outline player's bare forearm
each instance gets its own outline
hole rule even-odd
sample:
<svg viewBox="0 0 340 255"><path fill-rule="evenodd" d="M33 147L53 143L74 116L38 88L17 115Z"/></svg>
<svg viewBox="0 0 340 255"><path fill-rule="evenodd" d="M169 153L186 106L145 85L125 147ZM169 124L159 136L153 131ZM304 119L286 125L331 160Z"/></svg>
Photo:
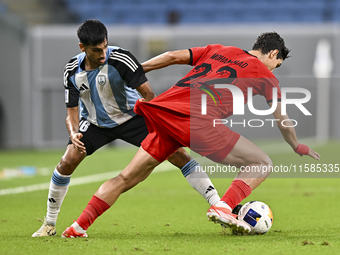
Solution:
<svg viewBox="0 0 340 255"><path fill-rule="evenodd" d="M144 70L145 74L146 73L150 71L163 68L171 65L178 64L189 64L190 60L190 54L189 50L180 50L176 51L172 51L166 52L151 59L141 64Z"/></svg>
<svg viewBox="0 0 340 255"><path fill-rule="evenodd" d="M281 113L281 102L278 102L277 105L276 109L273 113L274 116L277 121L276 122L279 129L285 141L294 149L298 146L298 143L293 123L291 122L288 115L287 114L283 115ZM269 106L272 107L272 103L269 103Z"/></svg>
<svg viewBox="0 0 340 255"><path fill-rule="evenodd" d="M306 145L302 144L299 144L298 141L293 123L290 120L287 114L285 115L281 115L281 103L279 102L276 109L273 114L277 122L278 127L284 139L292 148L295 152L301 156L304 155L308 155L313 158L317 160L320 158L320 155L315 151L310 148Z"/></svg>
<svg viewBox="0 0 340 255"><path fill-rule="evenodd" d="M66 126L68 131L70 135L77 133L78 133L79 125L79 118L78 107L75 107L71 108L67 108Z"/></svg>
<svg viewBox="0 0 340 255"><path fill-rule="evenodd" d="M293 123L287 119L285 121L285 127L280 124L282 123L278 123L278 127L285 141L294 149L298 146L297 136L296 135L295 130L293 126Z"/></svg>
<svg viewBox="0 0 340 255"><path fill-rule="evenodd" d="M142 96L145 100L146 101L150 101L152 99L156 96L151 87L149 82L146 82L144 83L136 88L136 89Z"/></svg>
<svg viewBox="0 0 340 255"><path fill-rule="evenodd" d="M67 128L70 135L70 138L74 147L80 152L82 153L86 153L86 148L84 147L84 143L79 140L84 136L80 133L79 132L79 118L78 107L75 107L71 108L67 108L67 112L66 123Z"/></svg>

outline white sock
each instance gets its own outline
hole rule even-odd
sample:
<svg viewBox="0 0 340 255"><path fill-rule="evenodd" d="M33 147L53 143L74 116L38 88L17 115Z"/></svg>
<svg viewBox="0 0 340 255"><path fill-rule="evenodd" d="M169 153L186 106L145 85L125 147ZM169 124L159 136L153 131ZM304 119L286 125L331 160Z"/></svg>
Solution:
<svg viewBox="0 0 340 255"><path fill-rule="evenodd" d="M192 187L202 195L210 205L215 205L219 200L220 202L220 198L215 188L210 179L206 173L202 171L202 169L198 163L193 159L187 163L181 170L186 179Z"/></svg>
<svg viewBox="0 0 340 255"><path fill-rule="evenodd" d="M82 234L86 233L86 229L85 231L76 221L70 226L74 227L74 228L76 231L77 232L81 234Z"/></svg>
<svg viewBox="0 0 340 255"><path fill-rule="evenodd" d="M51 225L56 225L57 218L60 211L60 208L65 197L69 187L70 179L71 175L63 175L58 172L57 169L55 169L52 176L50 184L48 198L47 203L47 207L46 222Z"/></svg>

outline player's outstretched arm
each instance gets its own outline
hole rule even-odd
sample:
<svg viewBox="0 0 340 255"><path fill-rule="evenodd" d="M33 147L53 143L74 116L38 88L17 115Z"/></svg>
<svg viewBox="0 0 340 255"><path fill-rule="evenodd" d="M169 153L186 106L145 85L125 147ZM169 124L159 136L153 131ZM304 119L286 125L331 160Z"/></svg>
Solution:
<svg viewBox="0 0 340 255"><path fill-rule="evenodd" d="M276 120L277 118L277 125L283 137L287 143L291 146L293 150L301 156L306 155L308 155L313 158L317 160L319 160L320 156L317 152L313 150L306 145L298 143L297 137L295 131L293 124L289 119L288 115L281 115L281 104L279 101L276 109L273 114L275 118ZM284 120L285 125L283 126L282 124ZM270 102L270 108L272 104Z"/></svg>
<svg viewBox="0 0 340 255"><path fill-rule="evenodd" d="M171 51L166 52L151 59L141 64L144 70L145 74L146 73L150 71L163 68L171 65L178 64L189 64L190 60L190 53L188 49L185 50Z"/></svg>

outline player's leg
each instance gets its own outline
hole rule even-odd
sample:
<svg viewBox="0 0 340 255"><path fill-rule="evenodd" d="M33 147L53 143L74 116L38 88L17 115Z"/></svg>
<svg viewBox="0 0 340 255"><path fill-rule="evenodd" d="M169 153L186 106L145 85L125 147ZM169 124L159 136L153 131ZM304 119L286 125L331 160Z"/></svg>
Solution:
<svg viewBox="0 0 340 255"><path fill-rule="evenodd" d="M207 214L208 218L216 222L223 223L227 226L241 233L247 232L249 231L248 227L235 219L235 215L232 215L231 211L244 199L259 185L267 178L272 168L272 162L267 154L254 144L242 136L241 135L238 141L226 158L218 163L239 167L240 171L226 192L218 203L210 208L209 209Z"/></svg>
<svg viewBox="0 0 340 255"><path fill-rule="evenodd" d="M244 182L248 186L250 190L254 190L257 187L268 177L271 172L273 164L271 160L268 155L252 142L242 136L240 136L239 140L231 151L225 159L219 162L223 164L235 166L239 168L240 170L235 179ZM235 206L239 203L236 201ZM234 206L234 204L231 205Z"/></svg>
<svg viewBox="0 0 340 255"><path fill-rule="evenodd" d="M99 188L86 207L74 224L73 224L63 232L62 237L72 238L73 237L82 237L87 236L86 231L88 228L95 220L99 216L112 206L120 195L124 192L130 189L146 178L151 173L154 168L169 157L173 153L177 150L180 146L176 140L161 136L154 132L148 134L141 144L141 146L132 160L124 170L116 177L107 181Z"/></svg>
<svg viewBox="0 0 340 255"><path fill-rule="evenodd" d="M63 232L62 237L87 237L86 231L91 224L102 214L113 205L120 195L133 187L145 179L160 162L155 159L141 147L140 147L133 159L123 171L117 176L103 183L89 202L87 206L77 220L68 228Z"/></svg>
<svg viewBox="0 0 340 255"><path fill-rule="evenodd" d="M168 161L179 168L180 168L183 175L191 186L211 205L216 204L220 199L218 193L206 172L204 172L199 164L195 159L191 158L189 154L182 148L180 148L168 158Z"/></svg>
<svg viewBox="0 0 340 255"><path fill-rule="evenodd" d="M210 179L206 173L202 171L200 165L193 159L190 156L183 148L179 148L176 152L169 156L168 161L180 169L183 175L189 183L196 191L200 193L203 198L211 205L217 203L220 199L220 198L215 188ZM141 143L149 133L144 119L141 115L137 115L130 120L116 128L116 131L119 138L133 145L140 146Z"/></svg>
<svg viewBox="0 0 340 255"><path fill-rule="evenodd" d="M48 236L55 235L56 233L55 227L62 203L67 193L69 186L71 176L77 167L86 156L91 154L99 148L106 144L113 139L106 134L101 132L101 128L88 124L83 126L81 133L84 135L81 140L86 148L86 154L82 153L75 149L70 140L69 141L65 152L53 173L50 183L47 204L47 211L44 222L41 228L32 235L32 237ZM80 124L84 123L84 119Z"/></svg>
<svg viewBox="0 0 340 255"><path fill-rule="evenodd" d="M71 177L72 174L80 163L86 156L84 153L81 153L71 144L67 146L67 147L65 152L60 161L56 167L53 173L50 184L48 197L47 208L46 220L48 224L56 225L57 218L60 211L60 208L68 190Z"/></svg>
<svg viewBox="0 0 340 255"><path fill-rule="evenodd" d="M132 160L128 165L117 177L113 178L102 184L95 194L99 198L107 202L111 206L113 205L119 196L121 194L125 192L144 180L146 179L156 166L161 163L155 159L151 156L141 147L140 147Z"/></svg>
<svg viewBox="0 0 340 255"><path fill-rule="evenodd" d="M83 160L86 155L76 150L72 144L68 145L64 154L59 163L54 170L50 183L48 196L47 203L47 212L45 217L44 222L40 229L33 234L32 237L52 236L56 234L56 230L55 227L60 208L65 197L67 193L69 186L71 175L80 162Z"/></svg>

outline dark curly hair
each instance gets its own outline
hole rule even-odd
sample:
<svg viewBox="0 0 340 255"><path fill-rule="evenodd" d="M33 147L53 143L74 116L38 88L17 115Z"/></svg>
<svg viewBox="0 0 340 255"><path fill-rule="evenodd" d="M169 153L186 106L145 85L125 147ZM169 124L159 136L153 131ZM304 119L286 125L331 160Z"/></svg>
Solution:
<svg viewBox="0 0 340 255"><path fill-rule="evenodd" d="M92 45L92 46L97 45L105 41L106 38L106 41L108 37L108 33L106 28L104 24L99 21L94 19L86 20L86 21L80 25L77 31L77 35L81 43L85 45L85 46Z"/></svg>
<svg viewBox="0 0 340 255"><path fill-rule="evenodd" d="M262 54L266 54L273 50L277 49L279 52L277 56L277 59L282 59L284 60L289 57L288 55L290 51L289 49L285 47L285 44L283 39L278 33L274 32L267 32L269 33L264 33L259 36L256 40L253 46L252 50L258 50L262 52Z"/></svg>

